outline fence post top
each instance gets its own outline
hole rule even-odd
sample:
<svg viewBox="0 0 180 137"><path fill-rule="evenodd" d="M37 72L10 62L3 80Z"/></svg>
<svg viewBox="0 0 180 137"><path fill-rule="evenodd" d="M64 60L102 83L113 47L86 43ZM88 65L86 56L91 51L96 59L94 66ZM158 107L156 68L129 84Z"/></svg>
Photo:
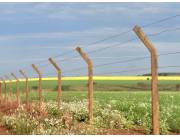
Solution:
<svg viewBox="0 0 180 137"><path fill-rule="evenodd" d="M42 76L41 72L33 63L32 65L33 69L37 72L40 77Z"/></svg>
<svg viewBox="0 0 180 137"><path fill-rule="evenodd" d="M51 64L55 67L58 72L61 72L61 69L55 61L50 57L48 60L49 60Z"/></svg>
<svg viewBox="0 0 180 137"><path fill-rule="evenodd" d="M35 64L30 65L37 71L38 70L36 66L35 65Z"/></svg>
<svg viewBox="0 0 180 137"><path fill-rule="evenodd" d="M20 73L25 73L21 70L19 70Z"/></svg>
<svg viewBox="0 0 180 137"><path fill-rule="evenodd" d="M14 74L12 73L11 74L14 78Z"/></svg>
<svg viewBox="0 0 180 137"><path fill-rule="evenodd" d="M92 67L93 65L92 61L91 60L88 56L82 49L83 48L77 47L76 46L76 51L79 52L79 53L84 60L85 60L88 65Z"/></svg>
<svg viewBox="0 0 180 137"><path fill-rule="evenodd" d="M155 47L153 45L149 40L148 38L141 28L141 26L140 28L137 24L133 29L133 30L136 34L141 40L151 53L152 54L156 54L154 55L158 54L155 52L157 52Z"/></svg>
<svg viewBox="0 0 180 137"><path fill-rule="evenodd" d="M82 50L82 48L80 47L76 47L75 50L79 52L83 51Z"/></svg>
<svg viewBox="0 0 180 137"><path fill-rule="evenodd" d="M33 64L31 64L32 67L37 67Z"/></svg>
<svg viewBox="0 0 180 137"><path fill-rule="evenodd" d="M51 56L48 60L52 60Z"/></svg>
<svg viewBox="0 0 180 137"><path fill-rule="evenodd" d="M24 71L23 70L19 70L20 74L21 73L27 80L28 78Z"/></svg>
<svg viewBox="0 0 180 137"><path fill-rule="evenodd" d="M19 83L19 79L16 77L14 73L11 73L11 74Z"/></svg>
<svg viewBox="0 0 180 137"><path fill-rule="evenodd" d="M82 49L80 47L76 47L76 50Z"/></svg>
<svg viewBox="0 0 180 137"><path fill-rule="evenodd" d="M139 31L137 30L141 29L141 27L137 25L135 25L133 29L133 31Z"/></svg>

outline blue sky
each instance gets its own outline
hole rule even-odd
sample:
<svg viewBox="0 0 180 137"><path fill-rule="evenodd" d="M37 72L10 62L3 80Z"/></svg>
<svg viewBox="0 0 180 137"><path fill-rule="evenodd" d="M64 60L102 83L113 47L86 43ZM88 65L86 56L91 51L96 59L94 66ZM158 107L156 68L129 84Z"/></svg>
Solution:
<svg viewBox="0 0 180 137"><path fill-rule="evenodd" d="M69 51L70 54L55 59L62 68L65 75L82 75L87 74L85 70L77 72L65 73L66 70L75 69L79 67L85 67L86 64L80 59L73 59L65 62L57 61L66 58L79 55L73 49L77 46L83 46L86 52L110 45L117 44L132 38L137 38L137 36L132 32L117 38L94 45L88 46L88 43L108 37L122 32L123 31L131 29L136 25L141 26L166 17L180 14L180 3L0 3L0 53L1 57L0 62L1 69L0 76L8 75L11 72L15 72L19 77L18 70L22 68L31 76L36 76L31 68L30 64L35 63L38 67L38 62L52 56L64 53ZM123 47L111 48L107 50L96 53L90 55L95 65L121 60L139 57L142 56L148 56L149 54L140 41L138 40L128 43ZM172 52L180 50L180 31L176 31L163 34L156 37L152 37L151 39L153 43L158 50L158 53L163 53ZM136 62L121 64L117 64L103 68L99 68L95 69L95 74L108 73L115 71L127 70L128 68L145 67L149 67L149 59L142 61ZM180 17L178 17L167 21L144 28L144 31L149 34L161 31L165 29L170 29L180 27ZM178 62L179 55L173 55L171 56L161 57L159 60L159 65L179 65ZM51 65L47 66L45 62L46 68L39 66L45 76L56 74ZM135 75L149 72L149 70L140 72L134 71L127 73L120 73L117 75ZM177 68L175 69L171 69L159 70L164 71L180 72Z"/></svg>

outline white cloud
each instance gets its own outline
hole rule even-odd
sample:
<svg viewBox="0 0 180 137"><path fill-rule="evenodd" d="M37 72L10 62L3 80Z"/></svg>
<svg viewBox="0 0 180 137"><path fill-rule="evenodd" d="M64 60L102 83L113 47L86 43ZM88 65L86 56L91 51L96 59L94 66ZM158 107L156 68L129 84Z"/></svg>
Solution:
<svg viewBox="0 0 180 137"><path fill-rule="evenodd" d="M37 15L49 18L60 19L68 19L72 20L84 17L94 16L92 17L99 16L105 16L109 15L110 17L114 14L118 14L121 15L121 14L129 16L133 16L136 14L137 16L141 14L141 15L146 16L147 14L168 13L179 13L180 9L176 8L175 9L170 6L168 6L169 4L164 3L160 4L156 3L109 3L81 3L77 4L73 3L42 3L20 4L15 3L17 4L12 3L14 4L5 5L1 7L0 13L2 14L6 14L10 15L15 14L30 14Z"/></svg>
<svg viewBox="0 0 180 137"><path fill-rule="evenodd" d="M101 37L101 39L113 36L117 34L122 34L120 33L126 31L130 28L113 28L107 27L109 28L104 28L92 29L79 31L63 32L57 32L33 33L27 33L11 35L0 35L0 41L18 40L22 40L27 39L25 40L32 39L64 39L74 37L81 39L81 38L96 37ZM158 28L150 27L149 28L145 28L145 31L147 35L155 34L156 33L166 30L166 29L166 28ZM179 34L180 32L180 31L175 31L171 28L167 28L168 29L173 31L174 34ZM133 31L128 35L134 34L131 36L132 38L136 36ZM123 37L125 37L125 35L120 36ZM176 26L175 28L177 28ZM126 36L128 36L127 34Z"/></svg>

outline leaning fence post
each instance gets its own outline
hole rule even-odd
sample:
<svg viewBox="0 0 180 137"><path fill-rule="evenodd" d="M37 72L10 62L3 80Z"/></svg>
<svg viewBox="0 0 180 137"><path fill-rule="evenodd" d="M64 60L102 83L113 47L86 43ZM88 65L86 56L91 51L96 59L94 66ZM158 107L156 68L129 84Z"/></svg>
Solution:
<svg viewBox="0 0 180 137"><path fill-rule="evenodd" d="M38 88L39 96L39 110L41 110L42 102L42 74L38 68L33 64L32 63L32 67L36 72L37 74L38 72L39 80Z"/></svg>
<svg viewBox="0 0 180 137"><path fill-rule="evenodd" d="M58 97L57 95L58 108L60 108L61 101L62 91L61 84L62 86L61 77L61 69L60 68L55 61L51 58L49 58L49 62L54 66L57 71L58 75Z"/></svg>
<svg viewBox="0 0 180 137"><path fill-rule="evenodd" d="M88 100L89 102L88 101L89 105L88 103L89 115L89 123L92 124L93 116L93 64L91 60L85 52L79 47L76 48L77 51L83 59L84 59L88 66L88 78L89 76L88 83Z"/></svg>
<svg viewBox="0 0 180 137"><path fill-rule="evenodd" d="M25 86L26 100L26 104L28 104L28 97L29 91L28 84L29 86L28 82L28 78L24 71L23 70L19 70L19 71L25 79L26 81L25 82Z"/></svg>
<svg viewBox="0 0 180 137"><path fill-rule="evenodd" d="M16 82L16 95L18 106L20 104L19 95L19 80L14 73L11 73L11 75L15 78Z"/></svg>
<svg viewBox="0 0 180 137"><path fill-rule="evenodd" d="M9 87L10 97L12 97L12 91L13 93L12 86L12 81L8 76L4 76L9 80Z"/></svg>
<svg viewBox="0 0 180 137"><path fill-rule="evenodd" d="M159 102L158 85L158 65L157 52L155 48L151 42L139 26L135 26L133 30L148 49L151 54L151 70L152 80L151 84L152 88L152 118L153 130L153 134L158 135L160 131L159 126Z"/></svg>

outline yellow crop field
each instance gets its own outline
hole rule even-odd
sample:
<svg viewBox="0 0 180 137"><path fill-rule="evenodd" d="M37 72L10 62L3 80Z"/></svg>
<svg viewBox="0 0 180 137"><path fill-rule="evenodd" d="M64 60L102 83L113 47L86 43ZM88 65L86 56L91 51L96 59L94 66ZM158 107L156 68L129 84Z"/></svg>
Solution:
<svg viewBox="0 0 180 137"><path fill-rule="evenodd" d="M151 76L94 76L93 79L96 80L149 80L147 79L151 80ZM180 80L180 76L159 76L158 79L161 80ZM84 76L82 77L62 77L62 80L88 80L88 77ZM42 78L42 80L46 81L57 80L57 77L46 77ZM37 78L29 78L29 81L36 81L39 79ZM21 81L25 81L25 79L18 79ZM15 82L15 80L12 80L12 82ZM6 82L8 83L9 81L7 80Z"/></svg>

